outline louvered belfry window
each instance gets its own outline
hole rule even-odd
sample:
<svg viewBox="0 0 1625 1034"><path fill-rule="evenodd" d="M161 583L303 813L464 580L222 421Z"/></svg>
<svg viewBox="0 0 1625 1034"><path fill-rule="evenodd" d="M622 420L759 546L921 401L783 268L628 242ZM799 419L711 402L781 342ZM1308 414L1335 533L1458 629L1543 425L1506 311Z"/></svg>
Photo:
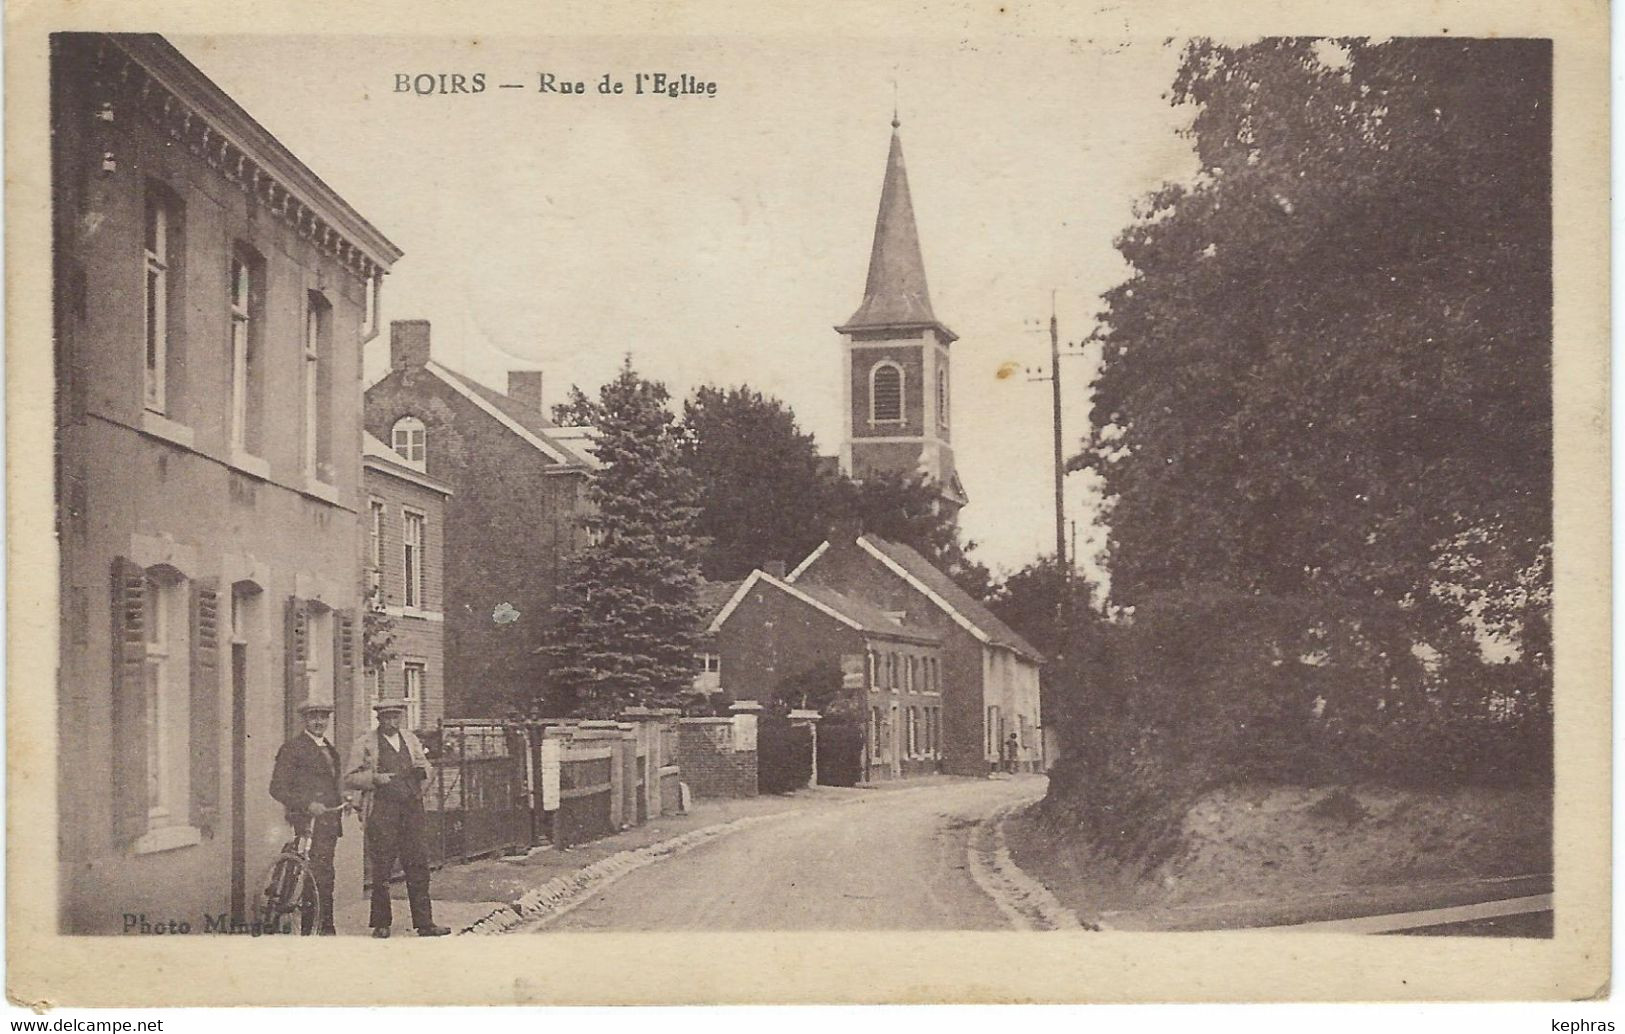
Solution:
<svg viewBox="0 0 1625 1034"><path fill-rule="evenodd" d="M871 371L871 423L903 422L903 376L901 368L894 363L888 361L877 364Z"/></svg>

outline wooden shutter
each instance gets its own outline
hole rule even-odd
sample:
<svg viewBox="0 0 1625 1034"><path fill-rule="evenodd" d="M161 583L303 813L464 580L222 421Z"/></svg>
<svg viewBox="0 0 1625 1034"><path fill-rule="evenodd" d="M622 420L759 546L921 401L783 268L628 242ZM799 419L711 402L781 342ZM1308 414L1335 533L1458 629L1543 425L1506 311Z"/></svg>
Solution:
<svg viewBox="0 0 1625 1034"><path fill-rule="evenodd" d="M307 656L309 638L307 604L299 598L289 598L285 614L285 682L284 739L291 739L298 729L297 706L307 698L308 675Z"/></svg>
<svg viewBox="0 0 1625 1034"><path fill-rule="evenodd" d="M335 710L333 742L342 755L352 742L351 725L354 714L354 688L356 673L355 625L355 610L341 610L333 613L334 645L334 700Z"/></svg>
<svg viewBox="0 0 1625 1034"><path fill-rule="evenodd" d="M112 646L111 797L114 842L125 847L147 831L148 809L145 594L146 590L146 571L128 559L116 558L112 570Z"/></svg>
<svg viewBox="0 0 1625 1034"><path fill-rule="evenodd" d="M191 823L206 835L212 837L219 812L220 769L219 764L220 633L219 622L219 598L215 582L193 581L190 596L190 719L189 723Z"/></svg>

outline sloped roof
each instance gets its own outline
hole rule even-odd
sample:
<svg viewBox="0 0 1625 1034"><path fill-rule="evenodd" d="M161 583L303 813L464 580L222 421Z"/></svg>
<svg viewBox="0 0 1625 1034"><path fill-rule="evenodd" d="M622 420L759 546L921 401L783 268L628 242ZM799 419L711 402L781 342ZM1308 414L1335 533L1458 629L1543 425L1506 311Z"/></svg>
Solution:
<svg viewBox="0 0 1625 1034"><path fill-rule="evenodd" d="M731 581L703 581L697 595L704 626L708 627L733 597L744 581L744 579Z"/></svg>
<svg viewBox="0 0 1625 1034"><path fill-rule="evenodd" d="M938 321L932 310L897 123L895 119L876 223L863 301L853 316L837 329L844 333L856 330L927 326L938 327L951 341L955 336Z"/></svg>
<svg viewBox="0 0 1625 1034"><path fill-rule="evenodd" d="M571 448L558 440L552 433L556 425L537 409L517 401L431 359L424 367L495 417L550 457L565 465L590 469L593 465Z"/></svg>
<svg viewBox="0 0 1625 1034"><path fill-rule="evenodd" d="M415 483L449 497L453 492L449 487L414 467L403 457L373 435L363 431L363 461L365 466L383 471L393 476Z"/></svg>
<svg viewBox="0 0 1625 1034"><path fill-rule="evenodd" d="M910 623L905 619L899 622L877 605L820 584L799 584L792 587L854 620L866 633L901 637L930 642L940 642L940 637L934 635L927 629Z"/></svg>
<svg viewBox="0 0 1625 1034"><path fill-rule="evenodd" d="M939 643L940 639L923 629L899 623L877 607L827 587L793 585L758 569L736 587L724 606L711 619L706 631L713 633L718 631L756 585L765 584L780 591L855 630L863 633L926 643Z"/></svg>
<svg viewBox="0 0 1625 1034"><path fill-rule="evenodd" d="M1044 658L1033 646L929 561L910 547L872 535L864 535L857 540L857 544L910 579L929 596L935 596L950 613L981 632L986 641L1008 648L1038 663Z"/></svg>
<svg viewBox="0 0 1625 1034"><path fill-rule="evenodd" d="M566 447L582 458L592 469L601 469L602 465L596 456L595 449L597 430L593 425L560 425L552 428L548 433L550 439Z"/></svg>

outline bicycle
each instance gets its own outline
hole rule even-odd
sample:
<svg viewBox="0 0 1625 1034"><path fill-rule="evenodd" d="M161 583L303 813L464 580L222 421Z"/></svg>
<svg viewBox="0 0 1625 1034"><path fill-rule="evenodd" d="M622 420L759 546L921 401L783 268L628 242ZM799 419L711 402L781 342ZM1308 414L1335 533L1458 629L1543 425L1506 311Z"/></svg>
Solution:
<svg viewBox="0 0 1625 1034"><path fill-rule="evenodd" d="M297 911L303 919L307 914L313 919L321 914L320 892L309 857L313 842L314 819L307 817L295 828L295 837L284 846L269 867L254 915L261 930L268 933L280 930L283 918ZM353 802L345 801L335 810L341 817L344 812L354 810ZM301 922L301 934L305 932Z"/></svg>

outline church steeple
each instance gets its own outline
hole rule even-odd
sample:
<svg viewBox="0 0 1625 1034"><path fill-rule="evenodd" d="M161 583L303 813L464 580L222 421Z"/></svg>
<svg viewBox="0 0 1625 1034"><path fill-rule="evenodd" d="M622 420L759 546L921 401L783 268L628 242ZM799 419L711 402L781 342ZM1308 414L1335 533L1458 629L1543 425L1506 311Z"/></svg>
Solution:
<svg viewBox="0 0 1625 1034"><path fill-rule="evenodd" d="M848 321L835 329L843 336L846 368L843 389L847 413L840 462L843 472L858 480L881 473L908 477L923 475L936 489L939 507L954 515L968 501L956 472L951 440L949 347L957 336L938 320L931 305L900 138L899 121L895 114L862 304Z"/></svg>
<svg viewBox="0 0 1625 1034"><path fill-rule="evenodd" d="M889 152L876 222L863 301L853 316L837 329L841 332L883 328L940 327L951 341L955 336L938 322L932 310L899 132L900 121L894 114Z"/></svg>

